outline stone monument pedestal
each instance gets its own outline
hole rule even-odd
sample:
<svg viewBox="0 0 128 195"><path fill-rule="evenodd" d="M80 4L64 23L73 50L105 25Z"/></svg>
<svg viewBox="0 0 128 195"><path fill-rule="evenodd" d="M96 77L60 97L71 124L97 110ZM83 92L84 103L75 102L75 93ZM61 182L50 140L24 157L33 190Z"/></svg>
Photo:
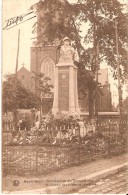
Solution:
<svg viewBox="0 0 128 195"><path fill-rule="evenodd" d="M53 107L52 111L55 116L58 113L56 112L60 112L71 115L79 115L80 112L78 102L77 82L77 68L73 63L69 63L63 62L65 63L58 63L55 68L55 75L54 92L54 96Z"/></svg>

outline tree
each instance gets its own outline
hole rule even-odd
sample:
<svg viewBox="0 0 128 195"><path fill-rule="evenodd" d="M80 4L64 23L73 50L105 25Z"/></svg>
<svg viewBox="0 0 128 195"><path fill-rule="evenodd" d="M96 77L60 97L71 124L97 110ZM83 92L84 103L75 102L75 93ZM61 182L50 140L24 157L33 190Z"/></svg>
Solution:
<svg viewBox="0 0 128 195"><path fill-rule="evenodd" d="M120 110L121 112L122 102L122 95L120 87L120 81L124 82L124 80L127 68L127 54L126 50L127 36L127 22L125 14L123 14L122 10L122 6L118 0L107 0L109 1L101 0L92 0L94 1L88 0L78 0L79 4L85 5L82 8L82 14L81 21L83 21L84 23L85 17L89 25L88 30L84 37L84 42L85 44L89 44L89 48L83 53L83 58L86 59L85 61L89 68L89 65L91 70L94 73L96 80L95 92L91 93L95 93L93 101L95 101L95 111L96 117L98 114L98 70L101 64L104 62L113 67L113 75L114 79L118 79L119 86L118 90L120 99L119 97ZM117 43L118 45L118 53L117 50ZM118 33L118 40L117 37L117 31ZM91 56L90 58L90 54L92 54Z"/></svg>
<svg viewBox="0 0 128 195"><path fill-rule="evenodd" d="M107 0L109 1L101 0L79 0L80 5L81 4L85 6L82 7L82 13L83 15L80 20L84 22L85 18L86 18L89 24L88 32L85 34L84 39L85 44L90 44L89 51L89 52L93 51L91 52L94 54L93 57L91 61L88 61L90 66L91 63L92 70L95 70L95 59L97 46L98 44L99 56L99 61L102 62L103 60L107 61L108 65L111 65L115 70L116 62L116 50L115 23L115 18L117 19L118 23L119 44L120 44L119 48L121 64L125 67L126 63L126 50L127 36L127 32L126 19L125 14L122 13L122 6L118 0ZM86 53L88 53L87 50Z"/></svg>
<svg viewBox="0 0 128 195"><path fill-rule="evenodd" d="M128 114L128 97L126 97L126 98L123 102L123 106L124 112Z"/></svg>
<svg viewBox="0 0 128 195"><path fill-rule="evenodd" d="M41 94L41 93L45 95L47 95L52 94L50 95L54 94L52 92L53 85L51 84L50 83L51 78L50 80L50 78L46 76L42 73L41 72L37 73L33 72L32 77L33 78L35 79L36 85L37 95L40 96Z"/></svg>
<svg viewBox="0 0 128 195"><path fill-rule="evenodd" d="M80 89L84 95L84 92L85 94L88 89L89 94L89 117L92 118L94 117L94 92L96 85L96 83L94 79L95 76L94 75L91 71L85 69L84 66L81 65L78 70L78 89ZM79 93L79 90L78 91Z"/></svg>
<svg viewBox="0 0 128 195"><path fill-rule="evenodd" d="M16 75L6 75L5 77L5 81L3 81L2 88L2 98L3 112L13 111L14 112L18 109L24 109L39 108L40 104L40 98L36 96L22 85L20 81L16 78Z"/></svg>
<svg viewBox="0 0 128 195"><path fill-rule="evenodd" d="M66 0L43 0L45 1L40 1L31 7L31 9L35 9L37 14L37 22L34 26L34 29L37 33L37 45L56 44L56 40L60 40L66 36L69 36L75 43L74 47L76 47L80 58L79 69L83 70L83 75L85 73L84 69L88 67L96 79L96 83L95 88L91 87L92 93L91 91L93 97L95 89L95 98L92 100L96 99L97 94L98 78L98 70L101 63L105 62L112 67L114 71L113 76L116 80L118 75L117 70L116 64L117 60L116 43L115 28L115 17L118 22L117 31L118 29L119 45L119 63L121 64L120 73L120 77L122 81L126 73L127 61L127 54L126 50L127 40L127 22L125 14L123 14L122 10L122 6L118 0L80 0L75 4L71 4ZM81 39L81 28L88 23L88 30L85 34L83 29L84 44L87 45L88 43L88 48L86 49L82 46ZM87 78L86 76L81 77L81 85L86 82ZM90 84L95 82L91 78L92 82Z"/></svg>
<svg viewBox="0 0 128 195"><path fill-rule="evenodd" d="M76 43L76 47L80 57L81 50L84 49L81 44L80 40L81 38L80 33L79 22L77 25L76 22L75 22L79 13L79 8L78 6L74 4L70 4L67 0L43 0L45 1L40 1L32 6L31 5L31 9L36 11L37 17L37 22L34 24L33 29L33 33L37 34L36 44L42 46L50 44L56 44L56 41L60 43L61 40L66 36L67 36Z"/></svg>
<svg viewBox="0 0 128 195"><path fill-rule="evenodd" d="M41 109L44 114L47 114L52 107L53 101L53 94L52 90L53 86L54 85L50 84L50 80L52 80L50 78L45 76L43 73L39 72L40 73L34 73L33 71L33 78L35 78L36 86L36 91L37 95L41 98L41 108L43 109Z"/></svg>

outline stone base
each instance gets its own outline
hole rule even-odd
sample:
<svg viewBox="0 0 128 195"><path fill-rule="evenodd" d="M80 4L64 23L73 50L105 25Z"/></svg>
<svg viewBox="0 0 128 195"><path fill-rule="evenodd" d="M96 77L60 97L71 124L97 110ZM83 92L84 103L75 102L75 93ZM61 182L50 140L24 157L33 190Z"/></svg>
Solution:
<svg viewBox="0 0 128 195"><path fill-rule="evenodd" d="M54 110L52 110L52 114L56 117L60 116L60 115L65 117L66 118L70 117L71 116L78 118L80 118L80 113L76 112L78 113L74 112L68 112L70 111L65 112L67 111L62 111L54 112Z"/></svg>

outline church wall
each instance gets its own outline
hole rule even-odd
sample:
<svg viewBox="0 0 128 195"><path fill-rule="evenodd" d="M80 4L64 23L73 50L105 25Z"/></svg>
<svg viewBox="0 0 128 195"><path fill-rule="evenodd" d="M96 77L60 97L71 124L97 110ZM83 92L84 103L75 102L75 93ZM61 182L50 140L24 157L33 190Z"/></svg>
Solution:
<svg viewBox="0 0 128 195"><path fill-rule="evenodd" d="M31 50L31 62L30 71L32 72L36 72L36 68L37 64L36 60L37 58L37 51L35 47L32 47Z"/></svg>
<svg viewBox="0 0 128 195"><path fill-rule="evenodd" d="M58 63L59 54L58 50L53 46L48 46L44 48L38 47L32 47L31 50L31 73L32 71L39 72L40 72L41 65L44 60L48 57L52 59L56 65L57 61Z"/></svg>
<svg viewBox="0 0 128 195"><path fill-rule="evenodd" d="M59 57L59 53L58 49L53 46L48 46L46 47L31 47L31 70L30 68L31 73L34 72L39 73L41 71L41 67L42 63L47 57L51 59L54 63L55 65L58 61ZM38 94L37 90L36 90L38 83L37 84L34 78L32 78L31 81L31 87L33 92L37 94Z"/></svg>

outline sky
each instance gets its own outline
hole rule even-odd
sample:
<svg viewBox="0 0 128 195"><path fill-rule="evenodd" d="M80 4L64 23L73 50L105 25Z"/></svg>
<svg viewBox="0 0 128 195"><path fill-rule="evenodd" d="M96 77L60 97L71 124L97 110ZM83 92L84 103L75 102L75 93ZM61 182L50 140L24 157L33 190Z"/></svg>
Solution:
<svg viewBox="0 0 128 195"><path fill-rule="evenodd" d="M19 61L19 69L21 68L23 63L24 63L26 68L29 69L30 69L30 48L32 44L32 40L30 39L34 36L32 33L32 27L35 22L36 22L36 18L29 20L15 27L8 30L3 30L3 58L2 62L3 66L3 74L8 73L14 73L15 69L16 61L17 48L18 38L18 31L20 28L20 42ZM5 27L6 23L5 21L13 17L20 16L18 15L24 14L29 12L29 10L30 6L37 2L37 0L4 0L3 3L3 11L2 9L3 15L3 27Z"/></svg>
<svg viewBox="0 0 128 195"><path fill-rule="evenodd" d="M35 22L36 22L36 17L32 19L27 21L10 29L6 30L3 30L2 37L2 75L4 75L7 73L13 73L15 72L16 60L17 49L18 39L18 31L20 28L20 41L19 60L19 69L24 65L29 71L30 69L30 48L32 45L32 39L35 35L32 34L32 27ZM3 17L3 28L5 27L6 23L5 21L13 17L28 13L31 5L35 4L39 0L3 0L2 13ZM111 76L110 77L109 81L110 79L112 90L113 88L116 94L117 92L117 82L114 82ZM70 3L74 3L78 1L76 0L69 0ZM128 2L128 0L123 0L124 3ZM102 68L106 68L106 67L105 63ZM109 72L111 74L110 69Z"/></svg>

